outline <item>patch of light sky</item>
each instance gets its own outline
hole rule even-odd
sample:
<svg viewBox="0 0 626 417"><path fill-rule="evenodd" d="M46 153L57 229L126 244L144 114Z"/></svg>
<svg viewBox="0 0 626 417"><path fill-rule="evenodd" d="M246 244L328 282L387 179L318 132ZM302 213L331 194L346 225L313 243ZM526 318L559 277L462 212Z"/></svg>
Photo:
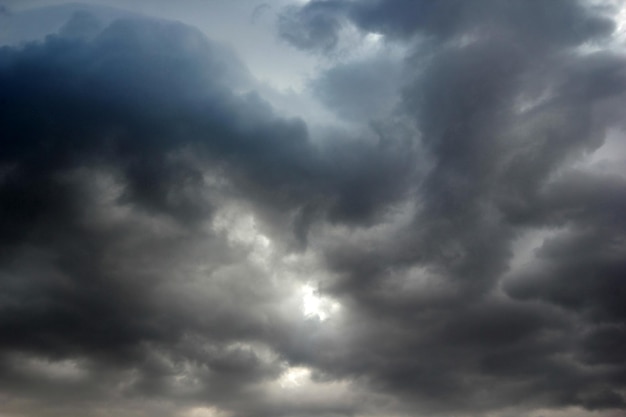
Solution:
<svg viewBox="0 0 626 417"><path fill-rule="evenodd" d="M331 56L316 55L298 50L279 38L276 29L276 19L282 8L292 3L307 3L303 0L237 0L186 0L174 2L163 0L142 1L108 0L80 0L71 4L115 8L154 17L180 21L200 29L211 39L231 46L239 58L258 82L255 89L284 116L305 118L310 126L319 125L340 125L346 127L345 122L324 107L307 89L308 83L322 71L340 61L363 58L373 54L386 53L400 59L404 52L386 42L381 34L375 33L363 34L351 25L346 25L342 31L338 53ZM52 7L69 3L65 0L0 0L0 4L17 13L34 10L41 7ZM25 32L23 28L12 28L13 34L0 34L0 44L4 37L16 43L33 35ZM65 15L55 23L57 29L70 17Z"/></svg>
<svg viewBox="0 0 626 417"><path fill-rule="evenodd" d="M626 44L626 2L623 0L589 0L591 4L601 10L604 10L614 21L615 25L613 33L608 47L621 52ZM580 53L592 53L607 49L606 43L601 46L595 43L591 44L587 43L582 45L578 48Z"/></svg>
<svg viewBox="0 0 626 417"><path fill-rule="evenodd" d="M198 28L208 35L211 39L231 45L242 60L259 80L268 83L279 90L302 89L306 79L316 66L316 58L291 47L276 37L274 17L283 6L293 2L286 0L273 0L269 3L258 0L214 0L210 1L198 0L187 0L174 2L162 0L129 2L124 0L82 0L74 3L90 5L113 7L150 16L180 21ZM67 4L67 0L23 0L17 1L5 0L0 3L8 8L17 12L47 6Z"/></svg>

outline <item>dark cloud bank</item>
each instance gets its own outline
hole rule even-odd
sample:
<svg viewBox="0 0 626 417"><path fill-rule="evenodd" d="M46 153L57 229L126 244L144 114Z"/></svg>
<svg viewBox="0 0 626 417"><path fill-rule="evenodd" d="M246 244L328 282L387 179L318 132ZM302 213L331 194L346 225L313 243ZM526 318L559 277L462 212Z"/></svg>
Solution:
<svg viewBox="0 0 626 417"><path fill-rule="evenodd" d="M626 76L626 58L615 41L610 9L568 0L315 1L283 10L277 30L285 41L310 53L329 54L339 47L344 29L382 34L384 42L406 45L409 54L391 70L387 63L339 63L311 83L329 107L368 128L361 134L336 129L314 138L305 120L284 118L251 89L253 78L230 51L183 24L137 18L120 19L106 25L81 12L45 41L0 49L0 412L8 416L432 416L547 416L557 412L619 416L626 410L626 184L623 170L585 163L613 132L623 140ZM312 282L324 303L341 305L327 317L300 314L301 287ZM372 100L375 89L396 106L387 113L361 101ZM389 96L392 75L400 77L394 102Z"/></svg>

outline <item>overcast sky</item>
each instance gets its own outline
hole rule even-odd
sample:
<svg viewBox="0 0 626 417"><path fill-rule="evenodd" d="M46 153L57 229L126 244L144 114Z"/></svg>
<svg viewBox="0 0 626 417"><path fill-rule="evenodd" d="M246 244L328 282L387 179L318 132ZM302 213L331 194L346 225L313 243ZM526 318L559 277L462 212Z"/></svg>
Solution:
<svg viewBox="0 0 626 417"><path fill-rule="evenodd" d="M135 0L89 0L73 3L57 0L0 0L0 417L622 417L626 412L626 7L621 0Z"/></svg>

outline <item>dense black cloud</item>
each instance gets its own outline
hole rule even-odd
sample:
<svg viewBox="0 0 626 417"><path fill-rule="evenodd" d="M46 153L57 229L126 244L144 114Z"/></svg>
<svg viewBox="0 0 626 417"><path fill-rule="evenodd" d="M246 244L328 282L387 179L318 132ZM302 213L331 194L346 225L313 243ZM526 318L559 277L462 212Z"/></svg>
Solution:
<svg viewBox="0 0 626 417"><path fill-rule="evenodd" d="M612 136L623 141L626 59L611 43L614 24L606 10L572 1L314 1L286 8L277 22L279 35L297 48L324 52L336 60L310 80L309 91L348 124L311 132L306 120L283 117L253 89L259 84L228 48L209 40L200 32L183 24L135 17L107 22L83 11L43 41L0 49L0 390L7 415L320 416L361 415L537 415L566 410L622 413L626 409L625 296L626 181L619 168L594 162ZM376 32L378 47L340 59L334 54L352 29L368 43L367 32ZM398 48L404 55L382 53L382 44Z"/></svg>

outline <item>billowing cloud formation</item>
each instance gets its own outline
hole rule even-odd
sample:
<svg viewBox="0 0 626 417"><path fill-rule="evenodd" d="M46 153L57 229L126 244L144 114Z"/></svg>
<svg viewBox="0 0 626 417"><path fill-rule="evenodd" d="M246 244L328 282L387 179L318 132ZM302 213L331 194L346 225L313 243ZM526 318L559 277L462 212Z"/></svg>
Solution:
<svg viewBox="0 0 626 417"><path fill-rule="evenodd" d="M311 80L309 90L347 123L311 132L306 119L285 118L254 90L259 83L228 48L207 39L200 31L179 23L130 17L103 23L91 14L79 13L45 41L0 49L0 375L1 411L10 416L325 416L483 415L618 415L626 409L625 300L626 294L626 190L623 111L626 100L626 59L618 48L613 9L567 1L314 1L285 8L277 21L279 35L296 48L332 56L331 63ZM362 43L361 53L337 57L346 40Z"/></svg>

